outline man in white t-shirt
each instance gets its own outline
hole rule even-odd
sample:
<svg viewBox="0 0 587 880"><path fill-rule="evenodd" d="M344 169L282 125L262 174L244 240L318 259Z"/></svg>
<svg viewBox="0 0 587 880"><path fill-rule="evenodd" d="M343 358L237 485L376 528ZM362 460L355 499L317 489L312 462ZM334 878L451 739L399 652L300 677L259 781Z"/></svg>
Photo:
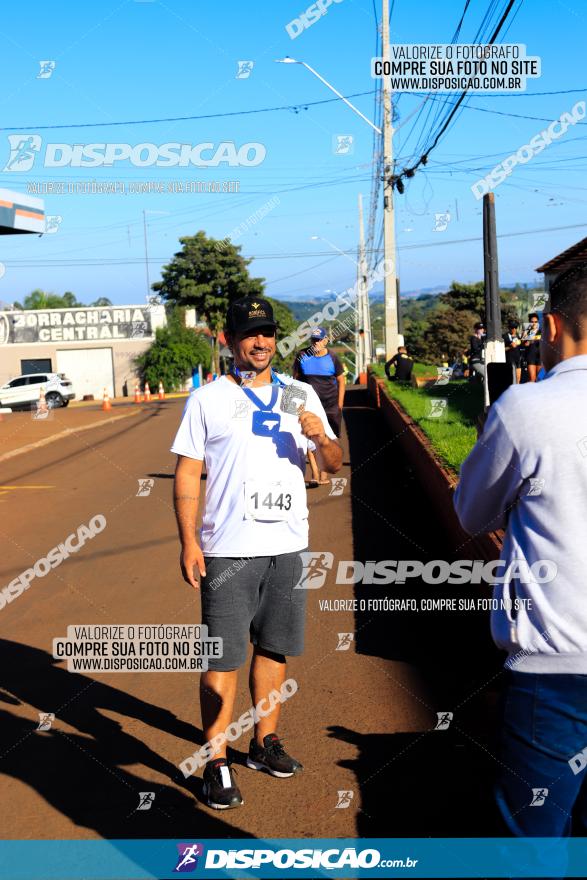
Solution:
<svg viewBox="0 0 587 880"><path fill-rule="evenodd" d="M342 464L342 452L315 391L276 374L270 367L276 348L276 325L270 303L260 298L246 297L232 302L227 315L226 336L235 361L232 373L191 393L172 449L178 456L175 480L174 501L182 550L180 560L184 580L197 590L196 569L201 577L202 623L208 626L208 636L222 638L222 658L210 658L208 671L201 675L200 700L205 740L210 743L232 723L239 668L245 663L249 640L254 646L249 682L256 722L246 765L278 777L291 777L303 766L286 753L276 733L280 704L275 698L286 678L286 657L302 654L306 590L298 588L303 569L301 553L308 547L308 515L304 475L307 449L314 450L324 471L335 474ZM226 745L209 749L204 775L204 793L210 806L221 810L242 805L243 800L226 757ZM202 466L206 461L206 495L199 544L195 533Z"/></svg>

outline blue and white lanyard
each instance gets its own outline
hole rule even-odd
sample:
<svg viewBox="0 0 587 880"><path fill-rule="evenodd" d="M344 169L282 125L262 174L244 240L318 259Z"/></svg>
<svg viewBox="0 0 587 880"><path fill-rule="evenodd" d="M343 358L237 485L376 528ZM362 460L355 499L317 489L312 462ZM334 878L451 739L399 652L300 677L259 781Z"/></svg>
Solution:
<svg viewBox="0 0 587 880"><path fill-rule="evenodd" d="M281 416L277 413L273 413L273 409L277 401L280 387L285 387L285 383L280 379L273 369L271 369L271 385L272 389L270 401L266 404L253 392L251 388L241 385L240 388L257 408L257 411L253 412L253 433L260 436L270 436L273 430L278 430L281 422ZM243 373L236 367L232 367L233 375L241 378Z"/></svg>

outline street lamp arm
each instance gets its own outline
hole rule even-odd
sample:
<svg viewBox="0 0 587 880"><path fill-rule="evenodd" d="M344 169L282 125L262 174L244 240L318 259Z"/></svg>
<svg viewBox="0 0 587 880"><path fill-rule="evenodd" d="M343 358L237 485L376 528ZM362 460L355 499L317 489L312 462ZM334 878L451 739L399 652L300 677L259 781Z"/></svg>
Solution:
<svg viewBox="0 0 587 880"><path fill-rule="evenodd" d="M304 61L300 61L287 57L283 59L276 59L277 63L286 63L299 64L305 67L339 98L359 116L372 128L380 135L382 134L382 130L375 125L359 110L334 87L312 67Z"/></svg>
<svg viewBox="0 0 587 880"><path fill-rule="evenodd" d="M375 125L359 110L313 68L305 62L298 62L303 65L346 104L370 126L379 134L382 135L382 130Z"/></svg>

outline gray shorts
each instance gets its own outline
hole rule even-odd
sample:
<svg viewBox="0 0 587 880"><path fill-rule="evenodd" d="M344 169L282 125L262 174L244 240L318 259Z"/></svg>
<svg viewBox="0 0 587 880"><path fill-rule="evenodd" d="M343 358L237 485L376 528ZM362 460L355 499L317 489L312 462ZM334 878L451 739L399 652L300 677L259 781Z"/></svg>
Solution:
<svg viewBox="0 0 587 880"><path fill-rule="evenodd" d="M277 654L295 656L303 653L306 590L293 588L301 580L303 565L300 551L272 556L244 558L205 557L206 575L201 581L202 623L208 627L208 636L223 638L223 656L218 659L209 658L209 670L228 671L240 668L246 659L249 640L254 645Z"/></svg>

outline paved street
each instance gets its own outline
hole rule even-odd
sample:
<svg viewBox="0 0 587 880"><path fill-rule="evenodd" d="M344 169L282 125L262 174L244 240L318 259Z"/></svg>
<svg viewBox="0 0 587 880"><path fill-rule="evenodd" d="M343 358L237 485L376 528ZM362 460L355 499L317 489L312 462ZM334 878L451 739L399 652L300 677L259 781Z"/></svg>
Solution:
<svg viewBox="0 0 587 880"><path fill-rule="evenodd" d="M487 699L478 693L497 671L484 616L320 610L320 600L412 595L414 588L336 586L332 571L321 589L310 590L305 655L290 662L288 674L298 682L299 692L284 706L280 731L287 747L307 768L301 776L281 781L244 767L249 734L236 743L234 756L245 807L218 815L199 802L200 778L184 779L177 765L202 744L196 673L73 674L51 657L52 638L65 635L69 624L199 623L199 597L181 580L171 494L175 460L168 450L182 411L182 399L144 405L131 416L68 436L2 462L0 586L8 583L98 513L107 519L105 530L0 611L0 759L3 838L64 838L199 837L452 836L491 832L484 819L481 790L492 758L485 749ZM429 511L424 497L361 389L347 391L344 467L339 476L349 480L341 496L331 496L327 485L310 492L312 550L330 550L336 560L446 558L442 528ZM434 731L438 712L462 706L451 731ZM243 670L236 717L250 706ZM140 792L156 792L151 810L136 811ZM38 732L39 713L56 713L51 730ZM139 480L154 479L151 494L137 497ZM348 650L337 650L340 632L355 634ZM340 791L352 793L345 808L336 807ZM58 414L65 426L77 418L73 410Z"/></svg>

